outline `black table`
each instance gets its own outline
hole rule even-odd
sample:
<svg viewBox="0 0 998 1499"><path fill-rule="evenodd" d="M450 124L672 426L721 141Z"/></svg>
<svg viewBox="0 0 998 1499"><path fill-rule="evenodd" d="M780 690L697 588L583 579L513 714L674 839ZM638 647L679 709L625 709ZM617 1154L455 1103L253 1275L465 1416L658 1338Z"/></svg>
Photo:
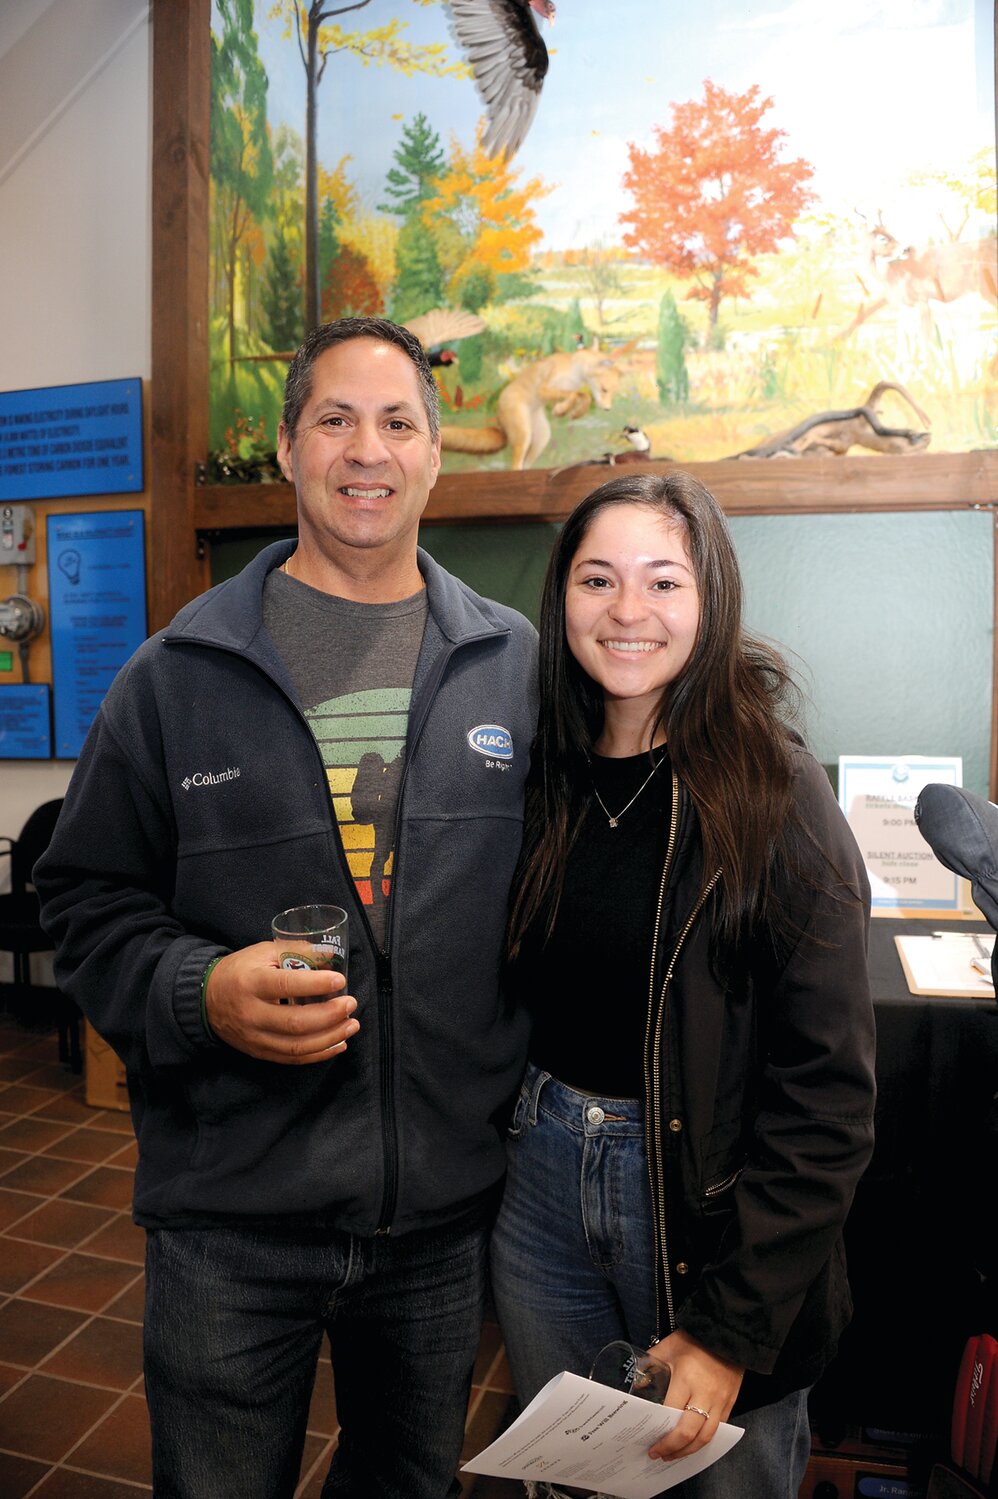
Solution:
<svg viewBox="0 0 998 1499"><path fill-rule="evenodd" d="M906 1431L947 1431L957 1365L968 1334L998 1330L995 1299L998 1261L991 1224L998 1173L998 1008L992 997L962 999L911 995L893 940L896 934L925 935L933 929L991 932L985 922L944 922L874 918L871 931L870 970L878 1033L876 1145L872 1163L859 1187L845 1235L856 1312L835 1363L813 1394L812 1413L815 1423L845 1421Z"/></svg>

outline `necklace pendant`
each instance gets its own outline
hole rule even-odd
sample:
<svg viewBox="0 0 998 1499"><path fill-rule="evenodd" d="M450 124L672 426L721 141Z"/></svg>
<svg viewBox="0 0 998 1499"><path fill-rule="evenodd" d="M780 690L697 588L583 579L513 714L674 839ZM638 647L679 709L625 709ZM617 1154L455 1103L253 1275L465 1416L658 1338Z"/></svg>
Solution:
<svg viewBox="0 0 998 1499"><path fill-rule="evenodd" d="M618 818L614 817L609 817L609 824L610 828L617 828L618 824Z"/></svg>

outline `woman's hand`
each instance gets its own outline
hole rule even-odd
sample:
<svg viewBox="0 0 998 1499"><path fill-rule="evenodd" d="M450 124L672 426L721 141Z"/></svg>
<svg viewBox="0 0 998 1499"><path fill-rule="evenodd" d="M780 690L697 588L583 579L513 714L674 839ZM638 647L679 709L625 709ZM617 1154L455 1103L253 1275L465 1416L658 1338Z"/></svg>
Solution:
<svg viewBox="0 0 998 1499"><path fill-rule="evenodd" d="M671 1365L672 1375L664 1405L684 1411L676 1426L649 1450L649 1456L671 1460L697 1452L713 1438L720 1422L726 1420L736 1400L745 1369L712 1354L682 1331L677 1331L650 1348L650 1356Z"/></svg>

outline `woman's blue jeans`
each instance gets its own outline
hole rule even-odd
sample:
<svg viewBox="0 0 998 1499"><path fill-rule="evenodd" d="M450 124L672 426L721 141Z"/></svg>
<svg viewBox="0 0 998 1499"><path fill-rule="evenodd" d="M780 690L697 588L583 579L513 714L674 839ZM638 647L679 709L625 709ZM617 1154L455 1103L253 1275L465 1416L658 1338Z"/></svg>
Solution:
<svg viewBox="0 0 998 1499"><path fill-rule="evenodd" d="M489 1213L477 1218L397 1237L362 1238L334 1231L313 1238L229 1230L151 1230L147 1237L145 1343L146 1386L152 1426L155 1499L291 1499L298 1479L307 1418L322 1333L329 1334L341 1436L322 1495L366 1499L443 1499L460 1491L454 1477L461 1450L470 1384L482 1323Z"/></svg>
<svg viewBox="0 0 998 1499"><path fill-rule="evenodd" d="M492 1283L496 1306L518 1397L524 1406L550 1378L564 1369L588 1376L595 1354L607 1342L622 1338L646 1347L655 1335L654 1240L644 1141L643 1105L639 1101L583 1095L530 1065L510 1127L507 1185L492 1243ZM796 1499L810 1450L806 1389L733 1420L747 1432L732 1451L705 1472L670 1491L680 1499Z"/></svg>

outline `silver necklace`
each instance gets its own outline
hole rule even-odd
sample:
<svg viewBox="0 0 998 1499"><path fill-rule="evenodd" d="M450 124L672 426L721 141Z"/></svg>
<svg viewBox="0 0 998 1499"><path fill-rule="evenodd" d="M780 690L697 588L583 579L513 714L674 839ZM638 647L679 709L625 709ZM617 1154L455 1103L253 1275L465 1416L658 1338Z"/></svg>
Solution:
<svg viewBox="0 0 998 1499"><path fill-rule="evenodd" d="M610 813L603 800L593 779L593 789L596 799L608 820L609 827L615 829L623 815L630 809L653 778L662 762L661 756L646 779L623 808L615 815Z"/></svg>

